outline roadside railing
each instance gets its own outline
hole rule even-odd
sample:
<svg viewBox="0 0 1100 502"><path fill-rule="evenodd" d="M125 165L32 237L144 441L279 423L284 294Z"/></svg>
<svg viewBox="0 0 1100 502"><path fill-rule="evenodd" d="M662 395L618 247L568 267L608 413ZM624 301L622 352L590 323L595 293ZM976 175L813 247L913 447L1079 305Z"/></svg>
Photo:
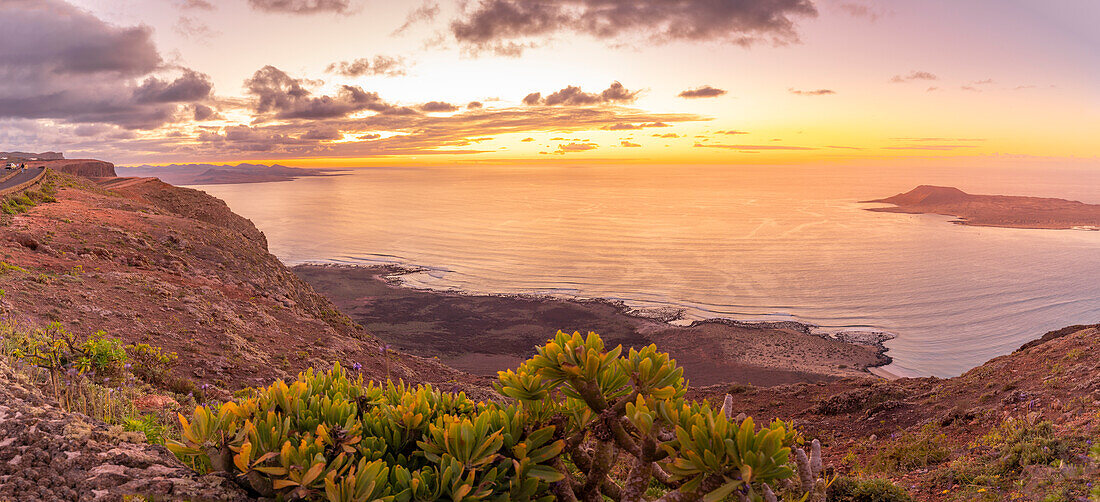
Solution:
<svg viewBox="0 0 1100 502"><path fill-rule="evenodd" d="M6 196L15 193L22 191L40 182L45 176L47 169L42 169L35 177L23 183L4 189L0 189L0 197Z"/></svg>

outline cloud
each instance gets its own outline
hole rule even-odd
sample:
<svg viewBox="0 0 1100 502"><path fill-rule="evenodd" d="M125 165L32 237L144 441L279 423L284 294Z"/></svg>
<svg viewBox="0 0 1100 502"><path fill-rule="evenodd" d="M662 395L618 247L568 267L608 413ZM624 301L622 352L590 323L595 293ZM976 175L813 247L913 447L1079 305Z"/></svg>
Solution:
<svg viewBox="0 0 1100 502"><path fill-rule="evenodd" d="M868 18L871 22L876 21L888 12L875 2L865 1L860 1L843 1L836 4L836 8L842 12L853 17Z"/></svg>
<svg viewBox="0 0 1100 502"><path fill-rule="evenodd" d="M725 90L712 87L712 86L707 85L702 87L682 91L678 95L678 97L685 98L711 98L721 96L727 93Z"/></svg>
<svg viewBox="0 0 1100 502"><path fill-rule="evenodd" d="M570 143L566 144L559 144L556 152L562 154L570 152L579 152L593 150L598 148L598 145L591 143Z"/></svg>
<svg viewBox="0 0 1100 502"><path fill-rule="evenodd" d="M215 6L207 0L179 0L178 2L179 8L186 10L190 9L205 10L214 10Z"/></svg>
<svg viewBox="0 0 1100 502"><path fill-rule="evenodd" d="M532 137L527 137L523 139L522 138L521 142L532 142L536 140Z"/></svg>
<svg viewBox="0 0 1100 502"><path fill-rule="evenodd" d="M652 114L640 111L620 108L582 107L518 107L467 111L446 115L408 114L376 114L356 118L300 119L243 126L216 128L200 135L198 147L185 158L220 157L237 152L247 156L250 152L262 151L272 158L317 155L360 157L387 155L475 154L490 151L473 148L474 139L511 134L527 134L553 130L565 133L597 130L618 123L672 123L707 120L701 116L686 114ZM370 141L327 143L302 138L309 131L323 126L334 127L341 131L345 138L384 131L385 137ZM587 140L575 138L558 140L570 143L586 144ZM566 147L570 152L596 148L592 147Z"/></svg>
<svg viewBox="0 0 1100 502"><path fill-rule="evenodd" d="M410 108L398 107L385 103L376 93L364 91L360 86L342 85L335 96L313 96L312 92L303 86L311 82L301 79L294 79L278 68L269 65L255 72L253 76L245 82L246 92L256 98L254 110L260 114L272 114L279 119L320 119L342 117L361 111L371 111L390 114L407 114L416 112Z"/></svg>
<svg viewBox="0 0 1100 502"><path fill-rule="evenodd" d="M916 142L981 142L988 140L985 138L957 138L935 137L894 137L889 139L893 141Z"/></svg>
<svg viewBox="0 0 1100 502"><path fill-rule="evenodd" d="M641 147L641 145L637 143L633 143L629 141L623 140L620 143L621 146L630 148L637 147Z"/></svg>
<svg viewBox="0 0 1100 502"><path fill-rule="evenodd" d="M470 101L465 107L469 110L482 109L484 104L478 101Z"/></svg>
<svg viewBox="0 0 1100 502"><path fill-rule="evenodd" d="M271 12L279 12L297 14L313 14L327 11L329 12L342 13L348 11L350 7L350 0L248 0L251 7L256 10Z"/></svg>
<svg viewBox="0 0 1100 502"><path fill-rule="evenodd" d="M779 44L796 42L798 38L794 18L813 17L818 13L811 0L746 0L734 1L700 0L567 0L552 2L541 0L479 0L463 11L450 25L453 36L461 45L474 52L489 50L504 55L518 55L526 48L536 44L533 40L566 33L581 34L615 43L641 39L662 42L681 40L733 43L745 46L764 41Z"/></svg>
<svg viewBox="0 0 1100 502"><path fill-rule="evenodd" d="M193 119L196 121L203 121L211 119L220 118L220 117L214 109L208 106L200 104L192 104L193 112Z"/></svg>
<svg viewBox="0 0 1100 502"><path fill-rule="evenodd" d="M575 86L568 86L543 98L540 92L530 93L523 100L523 104L531 106L535 105L552 106L584 106L605 104L630 103L636 100L639 91L630 92L621 83L616 81L611 84L608 88L599 93L587 93Z"/></svg>
<svg viewBox="0 0 1100 502"><path fill-rule="evenodd" d="M163 81L155 77L148 77L133 93L136 103L168 103L201 101L210 97L213 87L209 76L190 70L184 70L183 75L172 81Z"/></svg>
<svg viewBox="0 0 1100 502"><path fill-rule="evenodd" d="M901 83L920 80L925 81L932 81L939 80L938 76L929 72L923 71L913 71L906 75L896 75L890 79L890 82L895 83Z"/></svg>
<svg viewBox="0 0 1100 502"><path fill-rule="evenodd" d="M423 22L432 22L438 14L440 10L438 3L426 0L421 6L409 12L404 23L391 34L396 35L403 33L414 25Z"/></svg>
<svg viewBox="0 0 1100 502"><path fill-rule="evenodd" d="M739 145L717 144L704 144L696 142L693 146L699 148L715 148L748 151L775 150L816 150L817 148L812 147L777 145Z"/></svg>
<svg viewBox="0 0 1100 502"><path fill-rule="evenodd" d="M186 119L185 101L206 99L211 91L208 77L185 68L174 70L166 66L152 40L152 30L146 26L122 27L109 24L89 13L60 0L0 2L0 33L5 33L5 41L0 48L0 118L50 119L74 123L110 123L129 129L151 129L167 123ZM182 72L178 78L168 80L165 74Z"/></svg>
<svg viewBox="0 0 1100 502"><path fill-rule="evenodd" d="M458 106L448 103L440 101L431 101L419 106L422 111L429 112L453 112L459 110Z"/></svg>
<svg viewBox="0 0 1100 502"><path fill-rule="evenodd" d="M219 32L209 27L209 26L194 18L186 16L181 16L178 20L174 28L176 32L188 38L195 39L202 42L221 34Z"/></svg>
<svg viewBox="0 0 1100 502"><path fill-rule="evenodd" d="M667 133L665 134L655 134L651 135L654 137L661 138L678 138L681 136L675 133Z"/></svg>
<svg viewBox="0 0 1100 502"><path fill-rule="evenodd" d="M670 127L670 125L662 122L654 122L650 123L635 124L623 123L618 123L608 126L603 127L602 129L611 131L628 130L634 130L648 128Z"/></svg>
<svg viewBox="0 0 1100 502"><path fill-rule="evenodd" d="M714 132L717 134L734 135L745 135L750 134L750 133L746 131L734 130L722 130Z"/></svg>
<svg viewBox="0 0 1100 502"><path fill-rule="evenodd" d="M899 146L883 147L884 149L891 150L921 150L944 151L966 148L975 148L977 145L957 145L946 144L942 145L917 145Z"/></svg>
<svg viewBox="0 0 1100 502"><path fill-rule="evenodd" d="M339 139L343 136L338 129L334 127L321 127L323 128L311 129L301 136L302 139L321 140L334 140Z"/></svg>
<svg viewBox="0 0 1100 502"><path fill-rule="evenodd" d="M350 62L346 61L331 64L326 68L327 72L349 77L372 76L402 76L407 74L407 65L404 58L383 56L379 55L374 57L373 61L367 58L360 58Z"/></svg>
<svg viewBox="0 0 1100 502"><path fill-rule="evenodd" d="M827 95L831 95L836 94L836 91L828 89L804 90L789 88L788 91L793 94L798 95L818 96Z"/></svg>

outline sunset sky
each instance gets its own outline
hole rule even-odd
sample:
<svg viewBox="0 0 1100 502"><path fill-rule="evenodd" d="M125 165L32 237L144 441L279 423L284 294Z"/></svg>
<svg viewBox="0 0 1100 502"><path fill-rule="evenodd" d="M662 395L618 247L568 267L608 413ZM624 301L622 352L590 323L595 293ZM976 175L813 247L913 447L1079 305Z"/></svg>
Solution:
<svg viewBox="0 0 1100 502"><path fill-rule="evenodd" d="M256 161L305 166L335 166L555 162L692 163L928 162L989 165L1023 162L1100 165L1100 30L1100 3L1093 0L489 0L404 2L373 0L0 0L0 150L63 150L68 157L98 157L121 164Z"/></svg>

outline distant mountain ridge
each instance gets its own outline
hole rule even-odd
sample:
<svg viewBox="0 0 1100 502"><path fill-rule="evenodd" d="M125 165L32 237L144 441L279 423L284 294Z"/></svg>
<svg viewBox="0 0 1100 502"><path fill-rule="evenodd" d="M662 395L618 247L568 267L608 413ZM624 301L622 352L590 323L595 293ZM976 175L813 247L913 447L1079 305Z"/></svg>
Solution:
<svg viewBox="0 0 1100 502"><path fill-rule="evenodd" d="M169 184L181 185L227 184L289 181L300 177L333 175L333 170L325 170L290 167L277 164L271 165L241 163L236 165L194 164L173 164L162 166L144 165L136 167L120 167L116 169L120 176L155 177Z"/></svg>
<svg viewBox="0 0 1100 502"><path fill-rule="evenodd" d="M11 152L0 152L0 159L9 160L60 160L64 158L63 154L60 152L47 152L37 153L15 151Z"/></svg>

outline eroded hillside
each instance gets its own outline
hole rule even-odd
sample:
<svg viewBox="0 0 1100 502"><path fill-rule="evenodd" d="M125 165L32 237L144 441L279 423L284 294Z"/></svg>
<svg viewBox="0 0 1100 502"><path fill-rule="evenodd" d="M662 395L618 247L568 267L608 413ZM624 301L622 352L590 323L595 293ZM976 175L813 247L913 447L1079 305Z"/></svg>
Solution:
<svg viewBox="0 0 1100 502"><path fill-rule="evenodd" d="M224 203L199 191L175 187L151 178L136 179L114 178L100 185L81 177L50 173L51 181L58 185L57 202L39 205L24 213L5 217L0 245L2 308L23 324L36 327L57 321L72 331L85 336L101 329L126 341L151 343L179 353L179 376L227 389L257 385L293 375L309 366L324 366L336 361L361 364L366 375L377 378L392 377L418 382L464 382L472 379L431 360L388 351L268 253L264 236L247 220L232 213Z"/></svg>

